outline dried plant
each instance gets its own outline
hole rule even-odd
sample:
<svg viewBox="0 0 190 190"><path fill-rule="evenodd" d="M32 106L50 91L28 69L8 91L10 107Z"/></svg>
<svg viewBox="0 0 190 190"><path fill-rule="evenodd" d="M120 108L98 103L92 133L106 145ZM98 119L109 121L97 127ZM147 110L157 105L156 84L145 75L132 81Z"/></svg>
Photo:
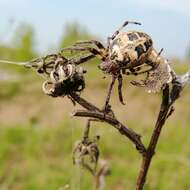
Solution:
<svg viewBox="0 0 190 190"><path fill-rule="evenodd" d="M125 22L123 26L113 34L111 38L108 38L108 44L106 48L98 41L93 40L77 43L71 47L63 49L60 53L48 55L44 57L33 60L26 63L15 63L30 68L34 68L39 73L49 78L44 82L42 86L44 94L54 97L66 97L70 99L74 105L78 104L84 109L80 110L75 110L72 114L73 117L83 117L87 118L87 124L85 128L82 140L77 143L73 152L73 162L80 165L87 170L94 176L95 182L96 190L103 190L105 177L109 174L109 168L107 163L98 164L100 152L98 146L99 136L94 137L90 137L90 124L93 122L104 122L115 128L119 133L127 138L135 145L136 149L142 157L142 162L136 184L136 190L142 190L146 181L147 174L149 170L163 126L168 118L173 113L174 109L173 105L180 95L184 87L190 83L190 71L183 75L179 76L172 70L167 59L161 56L162 49L159 54L155 50L151 39L147 34L135 31L126 33L120 33L120 30L129 23L140 24L135 22ZM145 146L141 139L141 135L136 132L118 120L110 103L110 99L114 83L117 78L118 82L118 93L120 102L124 105L122 93L122 75L127 74L137 75L138 74L147 73L146 80L132 82L133 85L147 88L148 91L156 92L162 90L162 99L158 116L148 146ZM107 97L103 106L103 110L80 96L85 87L85 76L86 70L78 65L85 62L95 57L98 57L104 62L98 66L103 72L112 76L108 90ZM62 53L67 50L78 51L86 51L90 53L81 56L65 58ZM151 67L147 70L139 71L145 66ZM16 62L5 61L1 60L1 62L13 64ZM125 49L125 44L129 45L129 49ZM97 47L95 48L90 46L92 45ZM62 189L69 188L67 186Z"/></svg>
<svg viewBox="0 0 190 190"><path fill-rule="evenodd" d="M86 127L85 128L82 140L77 143L74 149L73 156L73 161L75 164L79 164L93 175L96 183L96 189L101 190L103 189L105 177L109 174L109 166L104 163L98 170L99 151L98 144L99 136L92 138L89 135L91 122L104 122L115 128L119 133L127 138L135 145L136 149L142 157L142 162L136 184L136 190L142 190L146 181L147 174L153 157L156 150L156 147L163 127L169 116L173 113L174 109L173 104L180 96L180 94L184 87L190 83L190 72L180 76L176 75L174 71L172 71L172 83L163 85L162 94L162 100L157 120L147 148L141 140L141 135L137 133L119 121L115 115L110 104L109 103L109 108L106 112L80 96L85 87L85 78L84 76L86 72L82 67L77 66L80 61L81 63L81 58L77 59L66 59L65 57L58 55L49 55L48 57L50 61L42 62L43 59L38 59L28 63L28 67L38 68L37 69L39 73L49 75L49 80L44 82L43 87L45 94L55 97L68 97L74 104L78 104L85 109L81 110L75 110L71 115L75 117L83 117L88 118ZM93 56L89 54L88 56Z"/></svg>

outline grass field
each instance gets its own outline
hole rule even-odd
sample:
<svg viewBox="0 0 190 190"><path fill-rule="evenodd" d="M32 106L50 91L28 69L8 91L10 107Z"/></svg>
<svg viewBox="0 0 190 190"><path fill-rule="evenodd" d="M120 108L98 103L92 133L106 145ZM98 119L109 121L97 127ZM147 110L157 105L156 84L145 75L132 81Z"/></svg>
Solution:
<svg viewBox="0 0 190 190"><path fill-rule="evenodd" d="M18 79L13 81L1 81L0 102L0 190L57 190L69 183L74 190L92 190L92 177L86 172L72 165L72 148L75 141L80 139L85 122L85 119L78 119L70 117L70 113L74 108L68 99L52 98L46 96L42 93L41 86L43 79L31 72L24 73L23 71L17 68L11 69L5 67L1 68L11 76L14 74L18 75ZM190 189L190 147L190 112L189 108L190 102L189 96L190 88L186 88L181 95L182 96L175 105L176 111L169 119L163 130L148 176L145 190L186 190ZM126 138L122 136L112 127L101 123L94 123L92 129L91 136L100 135L100 140L99 145L101 152L101 158L107 160L110 166L111 171L111 175L106 178L106 190L133 190L140 166L141 158L131 143ZM124 86L126 106L119 105L117 94L115 92L112 98L113 107L117 116L124 123L141 134L143 142L148 143L159 109L160 94L149 94L138 88L134 87L129 84L129 78ZM87 82L87 88L82 95L101 107L105 97L107 84L109 80L109 76L104 80L100 78L104 76L93 66L88 67ZM177 71L181 73L188 69L188 65L180 65L178 62Z"/></svg>

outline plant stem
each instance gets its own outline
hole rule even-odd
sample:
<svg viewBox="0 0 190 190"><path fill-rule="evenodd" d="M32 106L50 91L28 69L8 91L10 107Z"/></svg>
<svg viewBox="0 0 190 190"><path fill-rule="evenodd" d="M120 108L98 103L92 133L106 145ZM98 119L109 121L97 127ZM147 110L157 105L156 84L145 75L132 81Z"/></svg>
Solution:
<svg viewBox="0 0 190 190"><path fill-rule="evenodd" d="M185 85L189 84L190 73L189 72L181 76L175 76L175 81L174 79L172 88L171 92L168 85L165 86L167 87L163 90L162 101L159 114L151 138L150 142L147 149L146 155L144 156L143 157L140 170L139 173L136 184L136 190L143 190L144 184L145 186L146 179L150 166L157 145L160 135L162 129L165 123L169 116L173 113L174 109L172 105L174 104L174 103L179 97L182 90Z"/></svg>

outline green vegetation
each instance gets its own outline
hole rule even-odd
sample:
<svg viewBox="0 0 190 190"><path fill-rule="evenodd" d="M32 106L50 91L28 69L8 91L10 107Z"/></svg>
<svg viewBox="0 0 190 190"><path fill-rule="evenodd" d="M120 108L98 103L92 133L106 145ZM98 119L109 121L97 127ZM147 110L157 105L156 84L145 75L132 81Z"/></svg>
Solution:
<svg viewBox="0 0 190 190"><path fill-rule="evenodd" d="M87 30L78 23L76 22L72 23L69 23L65 25L65 30L63 34L62 39L60 41L60 46L61 48L71 45L77 41L80 40L86 40L91 38L92 36Z"/></svg>
<svg viewBox="0 0 190 190"><path fill-rule="evenodd" d="M57 189L65 184L67 184L71 175L69 167L71 161L69 157L70 154L71 144L68 140L63 140L70 134L68 130L63 128L64 126L54 129L46 128L42 129L36 128L30 125L25 125L23 126L17 125L15 126L6 126L1 129L1 133L0 138L1 146L0 150L1 154L0 158L1 176L0 180L2 189L26 189L30 190L37 189ZM67 174L64 172L67 171Z"/></svg>
<svg viewBox="0 0 190 190"><path fill-rule="evenodd" d="M21 87L20 83L16 82L3 82L5 83L0 83L1 89L0 94L0 98L3 99L10 99L10 98L15 96L15 95L19 93L20 89L20 85Z"/></svg>
<svg viewBox="0 0 190 190"><path fill-rule="evenodd" d="M19 78L15 81L10 80L0 81L0 178L0 190L57 190L69 183L74 190L80 186L82 190L92 190L92 178L87 172L81 171L72 164L72 148L75 141L80 139L84 124L84 120L70 118L69 114L73 109L72 105L68 100L58 98L56 99L45 96L41 90L42 79L32 71L16 66L4 65L0 65L0 70L6 73L15 73ZM190 89L187 88L183 93L181 99L175 105L176 111L169 120L163 131L159 142L157 151L153 160L145 190L165 190L176 189L185 190L190 189L189 175L190 167L190 151L189 147L190 141L189 137L190 133L189 122L190 124L189 97ZM106 190L133 190L140 165L141 158L129 141L119 134L111 127L101 123L94 123L91 135L100 134L100 142L101 158L106 159L110 165L111 171L111 175L106 178ZM113 105L119 118L130 127L138 131L143 136L142 141L148 142L158 110L160 94L146 94L143 89L132 87L128 82L132 79L128 77L125 80L125 94L126 106L120 106L116 92L112 98ZM22 25L17 30L10 44L15 45L0 45L0 58L5 59L22 61L30 59L38 55L34 50L34 32L31 26L26 25ZM102 80L103 75L97 68L97 62L94 61L83 66L89 71L86 76L88 80L87 89L82 95L86 97L88 96L90 101L94 101L97 105L101 106L109 78ZM93 35L89 34L84 28L79 25L74 23L67 26L58 46L61 47L69 45L78 39L87 39ZM178 72L182 73L189 69L189 66L176 60L174 66Z"/></svg>
<svg viewBox="0 0 190 190"><path fill-rule="evenodd" d="M79 137L81 127L76 123L70 120L69 122L65 120L65 121L59 125L53 128L43 128L32 126L31 124L7 126L1 126L0 141L1 144L0 149L0 178L1 188L9 190L14 189L18 190L25 189L31 190L36 189L57 189L67 184L72 184L77 178L81 177L81 189L91 189L91 176L87 173L81 172L81 175L76 175L78 169L72 165L71 151L72 145L72 141ZM157 153L154 159L152 167L148 178L148 182L145 189L147 190L178 189L183 189L185 190L190 188L189 179L189 171L190 167L189 156L190 156L189 145L190 141L187 134L190 134L190 129L186 126L184 130L179 127L175 127L167 125L158 147ZM110 131L108 127L102 128L98 131L104 134L100 142L101 151L101 157L105 158L109 161L113 175L107 177L107 189L133 189L140 162L140 158L130 143L126 143L125 139L119 135L113 130ZM74 128L74 137L72 140L72 128ZM151 129L149 129L145 135L148 135Z"/></svg>
<svg viewBox="0 0 190 190"><path fill-rule="evenodd" d="M34 33L33 28L29 25L25 24L21 24L16 30L13 36L13 37L8 45L1 45L0 48L0 55L1 59L5 59L17 61L25 61L29 60L33 58L37 55L34 50Z"/></svg>

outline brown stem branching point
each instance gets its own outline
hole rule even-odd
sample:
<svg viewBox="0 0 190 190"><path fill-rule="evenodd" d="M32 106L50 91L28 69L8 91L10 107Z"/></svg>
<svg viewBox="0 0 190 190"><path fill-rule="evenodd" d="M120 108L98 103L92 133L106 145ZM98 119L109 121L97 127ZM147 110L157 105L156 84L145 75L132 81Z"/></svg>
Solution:
<svg viewBox="0 0 190 190"><path fill-rule="evenodd" d="M142 157L142 162L141 166L137 180L136 186L136 190L142 190L145 184L147 175L148 173L153 156L155 153L156 147L163 127L165 123L169 116L171 116L174 111L173 103L179 98L180 94L183 89L183 87L190 83L190 71L181 76L177 76L173 71L173 81L170 89L168 83L163 90L162 96L162 100L159 113L157 119L149 144L147 148L144 145L141 140L141 136L117 120L114 114L107 114L102 110L90 103L86 100L78 95L74 93L70 94L71 98L80 105L87 110L78 110L74 111L72 115L78 117L84 117L97 119L101 121L105 122L109 124L118 130L121 134L125 136L135 145L137 150L141 153Z"/></svg>
<svg viewBox="0 0 190 190"><path fill-rule="evenodd" d="M86 111L82 110L77 110L71 115L79 117L84 117L95 118L105 122L111 125L117 129L121 134L129 138L135 145L137 149L141 154L145 154L146 152L145 146L143 144L141 140L141 139L140 135L136 133L131 129L125 126L116 119L108 115L105 115L105 113L101 112Z"/></svg>
<svg viewBox="0 0 190 190"><path fill-rule="evenodd" d="M104 114L106 113L95 106L88 102L88 101L73 93L70 95L73 99L73 100L77 102L78 104L87 109L87 111L85 110L80 110L76 111L71 115L79 117L88 117L101 120L111 125L117 129L122 135L124 135L130 139L135 145L137 149L140 153L144 155L146 151L146 149L141 140L141 136L133 131L133 130L124 125L116 119L114 115L112 114Z"/></svg>

